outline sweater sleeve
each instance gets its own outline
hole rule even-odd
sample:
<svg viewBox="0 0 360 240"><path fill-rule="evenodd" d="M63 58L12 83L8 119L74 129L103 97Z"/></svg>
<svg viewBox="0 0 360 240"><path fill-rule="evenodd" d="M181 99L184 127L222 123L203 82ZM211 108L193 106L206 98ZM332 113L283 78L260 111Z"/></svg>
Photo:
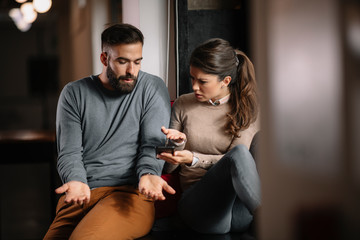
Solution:
<svg viewBox="0 0 360 240"><path fill-rule="evenodd" d="M179 99L175 100L175 101L171 110L171 115L170 128L173 129L177 130L181 132L183 131L183 129L182 124L180 119L181 113L182 108L181 108ZM174 164L166 162L165 161L164 170L162 170L166 173L170 173L174 171L179 165L180 164ZM184 149L185 145L185 143L181 145L176 147L176 150L179 151Z"/></svg>
<svg viewBox="0 0 360 240"><path fill-rule="evenodd" d="M202 154L200 153L194 152L194 157L197 157L199 160L190 168L199 168L208 169L219 161L224 155L225 154L217 155Z"/></svg>
<svg viewBox="0 0 360 240"><path fill-rule="evenodd" d="M144 94L146 95L143 112L140 122L140 140L139 153L136 168L138 179L145 173L150 173L156 175L160 175L163 167L164 161L156 159L155 146L161 145L165 145L165 135L161 131L162 126L168 127L170 118L170 100L167 89L164 82L160 79L156 78L155 84L147 86L144 90Z"/></svg>
<svg viewBox="0 0 360 240"><path fill-rule="evenodd" d="M228 151L232 149L234 147L240 144L246 145L247 149L251 148L250 147L251 141L258 130L258 122L254 122L256 123L251 124L249 128L246 129L240 133L240 137L234 137L229 147ZM208 169L213 165L217 163L224 155L224 154L219 155L215 155L203 154L194 152L194 156L198 158L199 160L197 163L190 167L198 168L197 167Z"/></svg>
<svg viewBox="0 0 360 240"><path fill-rule="evenodd" d="M58 154L58 159L57 166L60 177L63 183L66 183L70 181L80 181L87 184L87 176L82 159L83 158L82 154L83 150L82 145L82 140L81 119L80 112L75 95L70 85L65 86L60 95L57 108L56 129L57 146Z"/></svg>

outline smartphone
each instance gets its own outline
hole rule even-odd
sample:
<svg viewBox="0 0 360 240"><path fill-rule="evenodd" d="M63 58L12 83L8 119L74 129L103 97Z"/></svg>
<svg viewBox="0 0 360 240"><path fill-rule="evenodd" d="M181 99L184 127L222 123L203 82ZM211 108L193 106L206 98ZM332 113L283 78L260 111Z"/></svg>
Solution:
<svg viewBox="0 0 360 240"><path fill-rule="evenodd" d="M175 148L175 146L156 146L156 153L157 155L163 152L171 153L174 154Z"/></svg>

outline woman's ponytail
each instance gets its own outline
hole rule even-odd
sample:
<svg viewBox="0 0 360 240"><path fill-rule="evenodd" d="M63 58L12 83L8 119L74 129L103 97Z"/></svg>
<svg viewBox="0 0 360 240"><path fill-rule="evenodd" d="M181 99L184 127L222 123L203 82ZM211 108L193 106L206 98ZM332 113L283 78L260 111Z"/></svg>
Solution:
<svg viewBox="0 0 360 240"><path fill-rule="evenodd" d="M229 85L230 95L229 103L231 107L231 111L227 114L228 118L228 121L225 127L229 133L235 136L239 136L239 131L243 130L249 127L251 123L255 122L258 114L258 103L256 91L257 91L257 85L255 79L255 73L254 68L252 63L246 55L242 51L237 51L238 64L237 69L237 75L235 79L233 79Z"/></svg>

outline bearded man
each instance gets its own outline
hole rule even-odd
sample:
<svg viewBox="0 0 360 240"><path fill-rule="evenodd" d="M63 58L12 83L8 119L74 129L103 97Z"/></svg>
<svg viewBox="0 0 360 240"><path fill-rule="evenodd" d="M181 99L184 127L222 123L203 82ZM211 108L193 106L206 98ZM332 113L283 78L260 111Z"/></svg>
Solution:
<svg viewBox="0 0 360 240"><path fill-rule="evenodd" d="M44 239L134 239L146 235L151 229L154 219L154 200L164 200L163 189L171 194L175 192L160 176L164 162L156 159L155 146L165 144L165 138L160 129L169 125L170 113L170 102L167 88L159 77L140 71L144 39L140 30L129 24L116 24L104 30L101 36L102 48L100 59L103 65L102 73L68 83L63 89L59 98L56 122L58 161L57 166L63 185L55 190L59 194L63 194L59 200L55 218Z"/></svg>

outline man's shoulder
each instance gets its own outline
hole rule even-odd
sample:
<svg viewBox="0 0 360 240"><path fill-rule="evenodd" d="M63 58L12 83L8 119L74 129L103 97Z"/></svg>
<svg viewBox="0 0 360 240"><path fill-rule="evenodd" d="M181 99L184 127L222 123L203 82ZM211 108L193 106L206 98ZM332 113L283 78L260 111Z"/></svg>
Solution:
<svg viewBox="0 0 360 240"><path fill-rule="evenodd" d="M64 86L68 87L80 87L84 85L88 85L89 83L93 81L93 76L88 76L90 77L87 77L73 81L69 82Z"/></svg>
<svg viewBox="0 0 360 240"><path fill-rule="evenodd" d="M139 71L138 82L138 90L145 92L147 96L161 93L164 94L168 94L167 88L165 82L159 77L155 75L141 71L140 73Z"/></svg>
<svg viewBox="0 0 360 240"><path fill-rule="evenodd" d="M84 78L69 82L65 85L62 91L63 92L81 92L85 91L91 87L88 87L94 83L93 76L89 76Z"/></svg>
<svg viewBox="0 0 360 240"><path fill-rule="evenodd" d="M139 82L145 85L151 85L155 84L157 85L161 85L165 84L163 80L160 77L146 72L140 71L139 74Z"/></svg>

